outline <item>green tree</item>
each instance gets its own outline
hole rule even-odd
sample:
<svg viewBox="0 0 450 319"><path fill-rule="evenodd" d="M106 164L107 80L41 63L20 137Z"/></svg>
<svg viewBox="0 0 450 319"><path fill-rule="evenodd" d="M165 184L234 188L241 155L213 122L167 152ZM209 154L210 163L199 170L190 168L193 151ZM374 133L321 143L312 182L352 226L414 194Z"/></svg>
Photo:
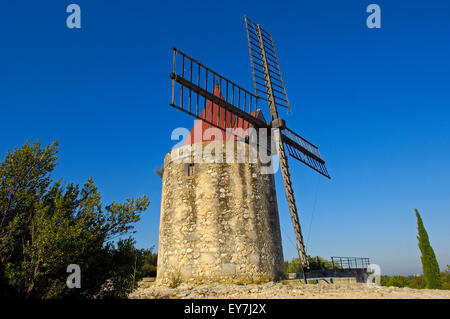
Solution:
<svg viewBox="0 0 450 319"><path fill-rule="evenodd" d="M157 271L157 253L153 253L153 247L149 249L142 250L142 254L144 261L141 269L143 278L144 277L156 277Z"/></svg>
<svg viewBox="0 0 450 319"><path fill-rule="evenodd" d="M123 296L129 288L124 289L116 282L124 262L117 262L117 254L123 253L124 241L119 241L117 249L114 240L133 232L133 224L140 220L140 215L149 206L148 198L144 196L135 200L131 197L124 203L113 203L103 206L99 192L91 178L82 186L71 184L63 185L61 181L51 182L51 173L55 167L57 158L57 142L43 148L38 141L31 146L26 143L20 148L8 153L0 168L0 274L3 284L2 291L13 290L17 296L25 298L30 297L54 298L67 296L78 297L92 297L101 295L102 289L107 282L116 283L112 295ZM67 268L68 264L78 264L81 269L81 289L70 289L66 288Z"/></svg>
<svg viewBox="0 0 450 319"><path fill-rule="evenodd" d="M288 261L284 261L284 269L285 273L289 273L289 262Z"/></svg>
<svg viewBox="0 0 450 319"><path fill-rule="evenodd" d="M298 273L302 272L302 269L301 264L299 258L293 258L288 264L288 268L287 266L288 271L286 272L291 273Z"/></svg>
<svg viewBox="0 0 450 319"><path fill-rule="evenodd" d="M388 282L387 280L386 286L393 286L403 288L401 287L406 287L408 286L410 282L409 278L402 276L390 276Z"/></svg>
<svg viewBox="0 0 450 319"><path fill-rule="evenodd" d="M407 287L415 289L425 289L426 285L425 281L423 276L413 276L409 277L409 282L407 286Z"/></svg>
<svg viewBox="0 0 450 319"><path fill-rule="evenodd" d="M426 284L426 288L431 289L441 289L442 285L441 279L439 271L439 266L433 249L430 244L429 240L428 235L423 224L421 217L417 209L415 209L417 219L418 231L418 236L417 236L419 248L421 252L421 259L424 277Z"/></svg>
<svg viewBox="0 0 450 319"><path fill-rule="evenodd" d="M308 255L307 257L310 266L310 270L318 270L333 269L333 265L332 262L324 258L318 256L314 257ZM287 273L299 273L302 271L301 264L299 260L299 258L293 258L290 262L286 261L285 260L284 266L286 274ZM340 266L335 264L334 267L335 269L340 268Z"/></svg>
<svg viewBox="0 0 450 319"><path fill-rule="evenodd" d="M308 255L308 259L311 271L312 270L318 270L333 269L333 265L332 262L324 258L318 256L314 257ZM340 268L340 266L335 264L334 267L335 268Z"/></svg>
<svg viewBox="0 0 450 319"><path fill-rule="evenodd" d="M447 264L447 268L444 273L441 273L442 288L448 290L450 290L450 266L448 265Z"/></svg>

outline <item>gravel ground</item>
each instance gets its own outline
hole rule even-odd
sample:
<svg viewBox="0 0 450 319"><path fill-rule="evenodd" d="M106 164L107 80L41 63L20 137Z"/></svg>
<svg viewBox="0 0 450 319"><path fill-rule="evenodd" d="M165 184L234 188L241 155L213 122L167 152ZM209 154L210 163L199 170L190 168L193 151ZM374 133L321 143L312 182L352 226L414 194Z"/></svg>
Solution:
<svg viewBox="0 0 450 319"><path fill-rule="evenodd" d="M238 299L242 298L251 299L255 298L262 299L317 299L321 298L344 299L402 299L406 298L410 299L431 299L438 298L450 299L450 291L446 290L436 290L389 287L369 288L365 283L340 283L328 284L322 281L317 284L311 284L305 285L301 282L297 281L284 281L276 283L272 282L261 284L250 284L246 285L232 284L207 284L195 286L183 283L176 288L171 288L160 286L155 283L144 283L128 297L132 299L155 299L159 298L170 299Z"/></svg>

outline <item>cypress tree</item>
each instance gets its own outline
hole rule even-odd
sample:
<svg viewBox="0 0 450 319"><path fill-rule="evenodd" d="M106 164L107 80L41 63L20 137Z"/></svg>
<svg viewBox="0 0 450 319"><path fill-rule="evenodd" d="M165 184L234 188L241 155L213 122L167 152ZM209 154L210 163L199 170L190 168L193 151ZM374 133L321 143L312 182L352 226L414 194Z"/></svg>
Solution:
<svg viewBox="0 0 450 319"><path fill-rule="evenodd" d="M434 251L430 244L429 240L428 235L423 224L421 217L417 209L415 209L417 219L418 231L418 236L417 236L419 248L421 252L421 259L424 277L426 284L426 289L440 289L442 286L439 267Z"/></svg>

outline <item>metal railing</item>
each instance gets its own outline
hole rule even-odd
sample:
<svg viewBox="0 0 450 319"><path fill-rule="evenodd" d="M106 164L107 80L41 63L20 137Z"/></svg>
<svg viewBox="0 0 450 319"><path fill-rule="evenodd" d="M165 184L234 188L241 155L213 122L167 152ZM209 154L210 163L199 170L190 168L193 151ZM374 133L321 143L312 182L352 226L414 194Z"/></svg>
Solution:
<svg viewBox="0 0 450 319"><path fill-rule="evenodd" d="M337 268L346 269L367 269L367 268L370 264L370 260L369 258L357 257L342 257L334 256L332 257L331 257L333 268L333 269Z"/></svg>

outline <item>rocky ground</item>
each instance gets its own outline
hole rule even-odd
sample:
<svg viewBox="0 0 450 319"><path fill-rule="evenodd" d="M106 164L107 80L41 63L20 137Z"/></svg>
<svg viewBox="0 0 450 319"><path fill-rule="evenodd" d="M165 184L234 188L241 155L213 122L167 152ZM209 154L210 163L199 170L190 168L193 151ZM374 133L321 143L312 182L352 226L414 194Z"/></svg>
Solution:
<svg viewBox="0 0 450 319"><path fill-rule="evenodd" d="M262 299L314 299L318 298L359 299L402 299L406 298L419 299L429 299L440 298L450 299L450 291L446 290L435 290L388 287L370 288L365 283L337 282L332 285L320 280L317 284L310 284L306 285L298 281L284 281L276 283L272 282L261 284L207 284L194 286L189 284L183 283L176 288L170 288L147 282L142 283L140 288L135 291L128 297L134 299L155 299L159 298L170 299L175 299L179 298L186 299L234 299L246 298L251 299L255 298Z"/></svg>

